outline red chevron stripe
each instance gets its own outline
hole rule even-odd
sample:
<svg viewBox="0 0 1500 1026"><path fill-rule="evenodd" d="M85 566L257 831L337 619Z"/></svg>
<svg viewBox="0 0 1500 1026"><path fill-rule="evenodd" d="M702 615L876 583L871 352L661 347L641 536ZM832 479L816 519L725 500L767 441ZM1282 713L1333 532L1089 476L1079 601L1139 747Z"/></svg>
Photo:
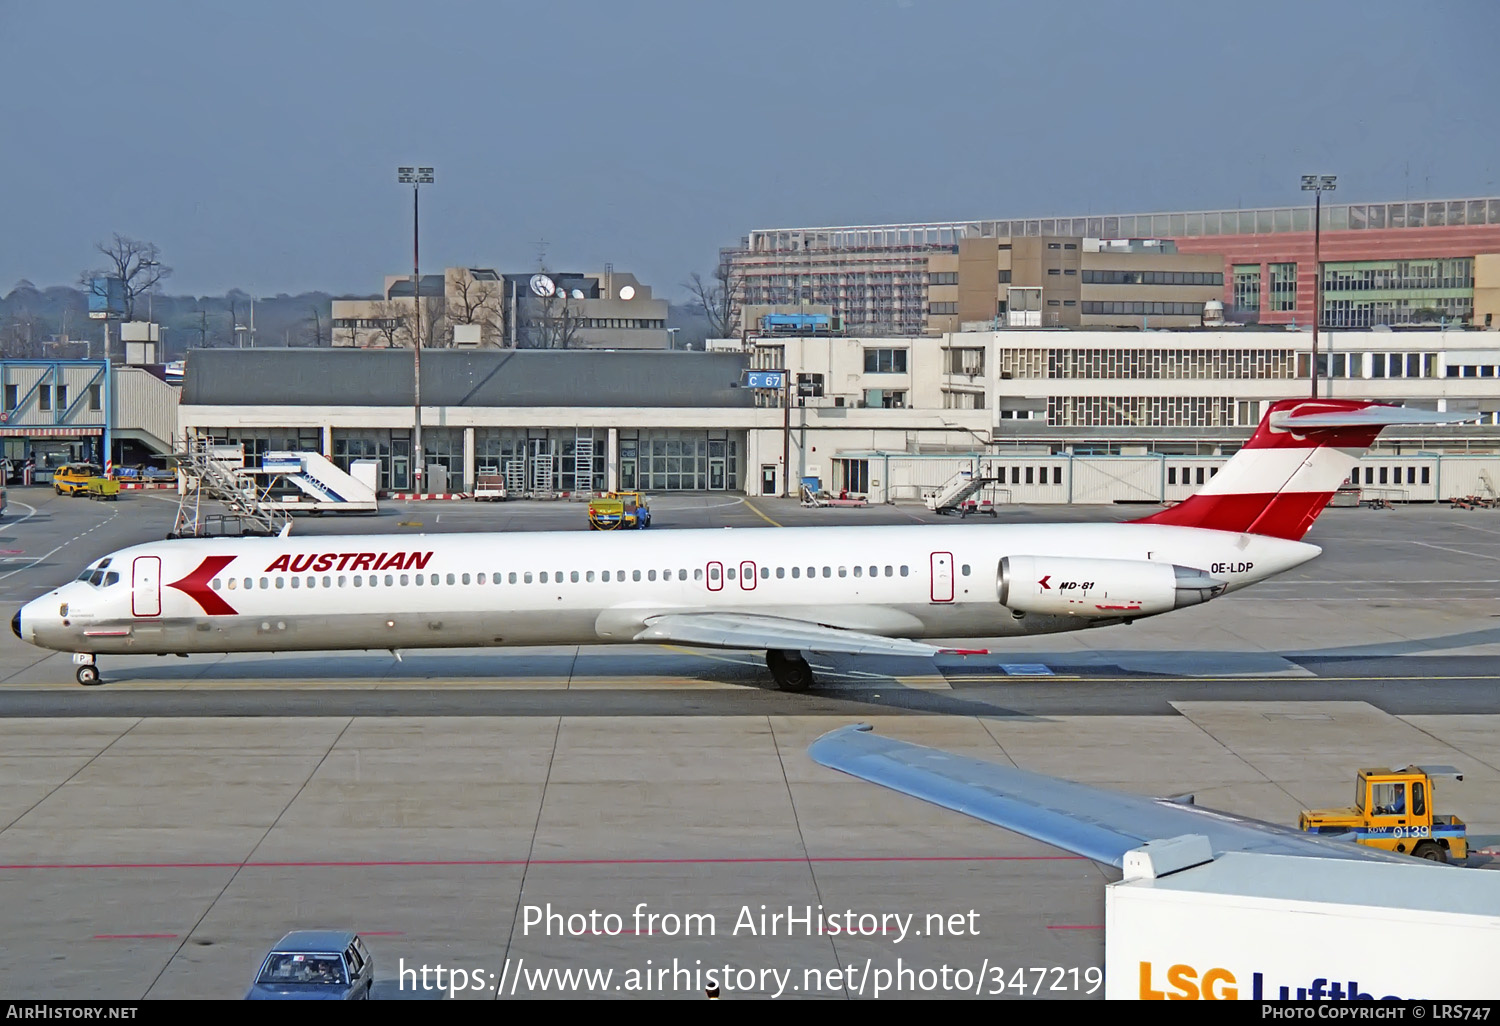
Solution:
<svg viewBox="0 0 1500 1026"><path fill-rule="evenodd" d="M209 581L221 570L233 561L235 557L212 556L205 558L193 572L177 581L169 583L168 587L181 591L197 602L208 615L233 615L238 612L209 587Z"/></svg>

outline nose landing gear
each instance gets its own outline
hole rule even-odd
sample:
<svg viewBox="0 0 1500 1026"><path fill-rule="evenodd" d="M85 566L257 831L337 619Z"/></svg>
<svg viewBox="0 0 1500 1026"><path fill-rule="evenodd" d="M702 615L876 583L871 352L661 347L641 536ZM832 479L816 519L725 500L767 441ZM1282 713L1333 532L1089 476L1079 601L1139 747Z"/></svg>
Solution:
<svg viewBox="0 0 1500 1026"><path fill-rule="evenodd" d="M93 653L79 653L74 655L73 659L77 667L75 675L78 684L86 686L95 686L102 683Z"/></svg>

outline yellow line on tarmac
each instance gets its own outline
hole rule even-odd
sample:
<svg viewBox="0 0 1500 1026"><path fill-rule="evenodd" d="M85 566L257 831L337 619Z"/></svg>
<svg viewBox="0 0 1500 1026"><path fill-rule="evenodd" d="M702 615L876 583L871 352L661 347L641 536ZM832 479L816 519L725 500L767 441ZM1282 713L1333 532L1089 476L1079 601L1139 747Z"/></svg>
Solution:
<svg viewBox="0 0 1500 1026"><path fill-rule="evenodd" d="M751 511L771 525L777 527L785 526L776 521L763 512L747 499L743 502Z"/></svg>

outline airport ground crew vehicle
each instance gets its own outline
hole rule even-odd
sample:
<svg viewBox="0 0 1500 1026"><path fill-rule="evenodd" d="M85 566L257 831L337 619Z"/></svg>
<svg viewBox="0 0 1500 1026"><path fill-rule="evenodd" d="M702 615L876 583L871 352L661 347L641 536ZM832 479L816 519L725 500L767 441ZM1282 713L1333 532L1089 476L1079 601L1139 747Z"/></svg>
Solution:
<svg viewBox="0 0 1500 1026"><path fill-rule="evenodd" d="M1358 770L1354 807L1303 811L1299 819L1300 830L1328 835L1351 835L1358 843L1441 862L1468 858L1467 826L1458 816L1435 813L1433 777L1444 777L1462 781L1462 775L1452 766L1408 766L1402 769L1370 768Z"/></svg>
<svg viewBox="0 0 1500 1026"><path fill-rule="evenodd" d="M87 482L83 493L91 499L113 501L118 499L121 487L120 482L114 479L101 476L90 478Z"/></svg>
<svg viewBox="0 0 1500 1026"><path fill-rule="evenodd" d="M646 498L641 492L608 492L601 497L590 501L588 505L589 529L594 530L612 530L622 528L633 528L644 529L650 527L651 513Z"/></svg>
<svg viewBox="0 0 1500 1026"><path fill-rule="evenodd" d="M56 494L73 496L86 494L89 480L101 476L103 470L98 465L83 463L75 463L58 467L54 472L52 482Z"/></svg>

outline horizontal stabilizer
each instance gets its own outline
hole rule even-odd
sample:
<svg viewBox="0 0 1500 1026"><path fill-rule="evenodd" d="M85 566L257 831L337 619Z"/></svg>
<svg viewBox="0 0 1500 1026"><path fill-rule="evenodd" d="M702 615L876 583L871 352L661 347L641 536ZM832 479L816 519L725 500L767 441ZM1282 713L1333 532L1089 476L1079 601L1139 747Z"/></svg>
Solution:
<svg viewBox="0 0 1500 1026"><path fill-rule="evenodd" d="M637 641L675 642L681 644L751 650L765 649L893 656L930 657L942 651L934 646L899 638L890 638L787 618L741 613L671 613L647 619L645 628L633 637Z"/></svg>
<svg viewBox="0 0 1500 1026"><path fill-rule="evenodd" d="M1315 412L1317 408L1310 403L1290 410L1271 412L1269 419L1271 427L1293 431L1301 429L1371 428L1393 426L1443 425L1477 421L1477 413L1442 412L1395 406L1372 405L1357 409L1340 410L1333 412Z"/></svg>

